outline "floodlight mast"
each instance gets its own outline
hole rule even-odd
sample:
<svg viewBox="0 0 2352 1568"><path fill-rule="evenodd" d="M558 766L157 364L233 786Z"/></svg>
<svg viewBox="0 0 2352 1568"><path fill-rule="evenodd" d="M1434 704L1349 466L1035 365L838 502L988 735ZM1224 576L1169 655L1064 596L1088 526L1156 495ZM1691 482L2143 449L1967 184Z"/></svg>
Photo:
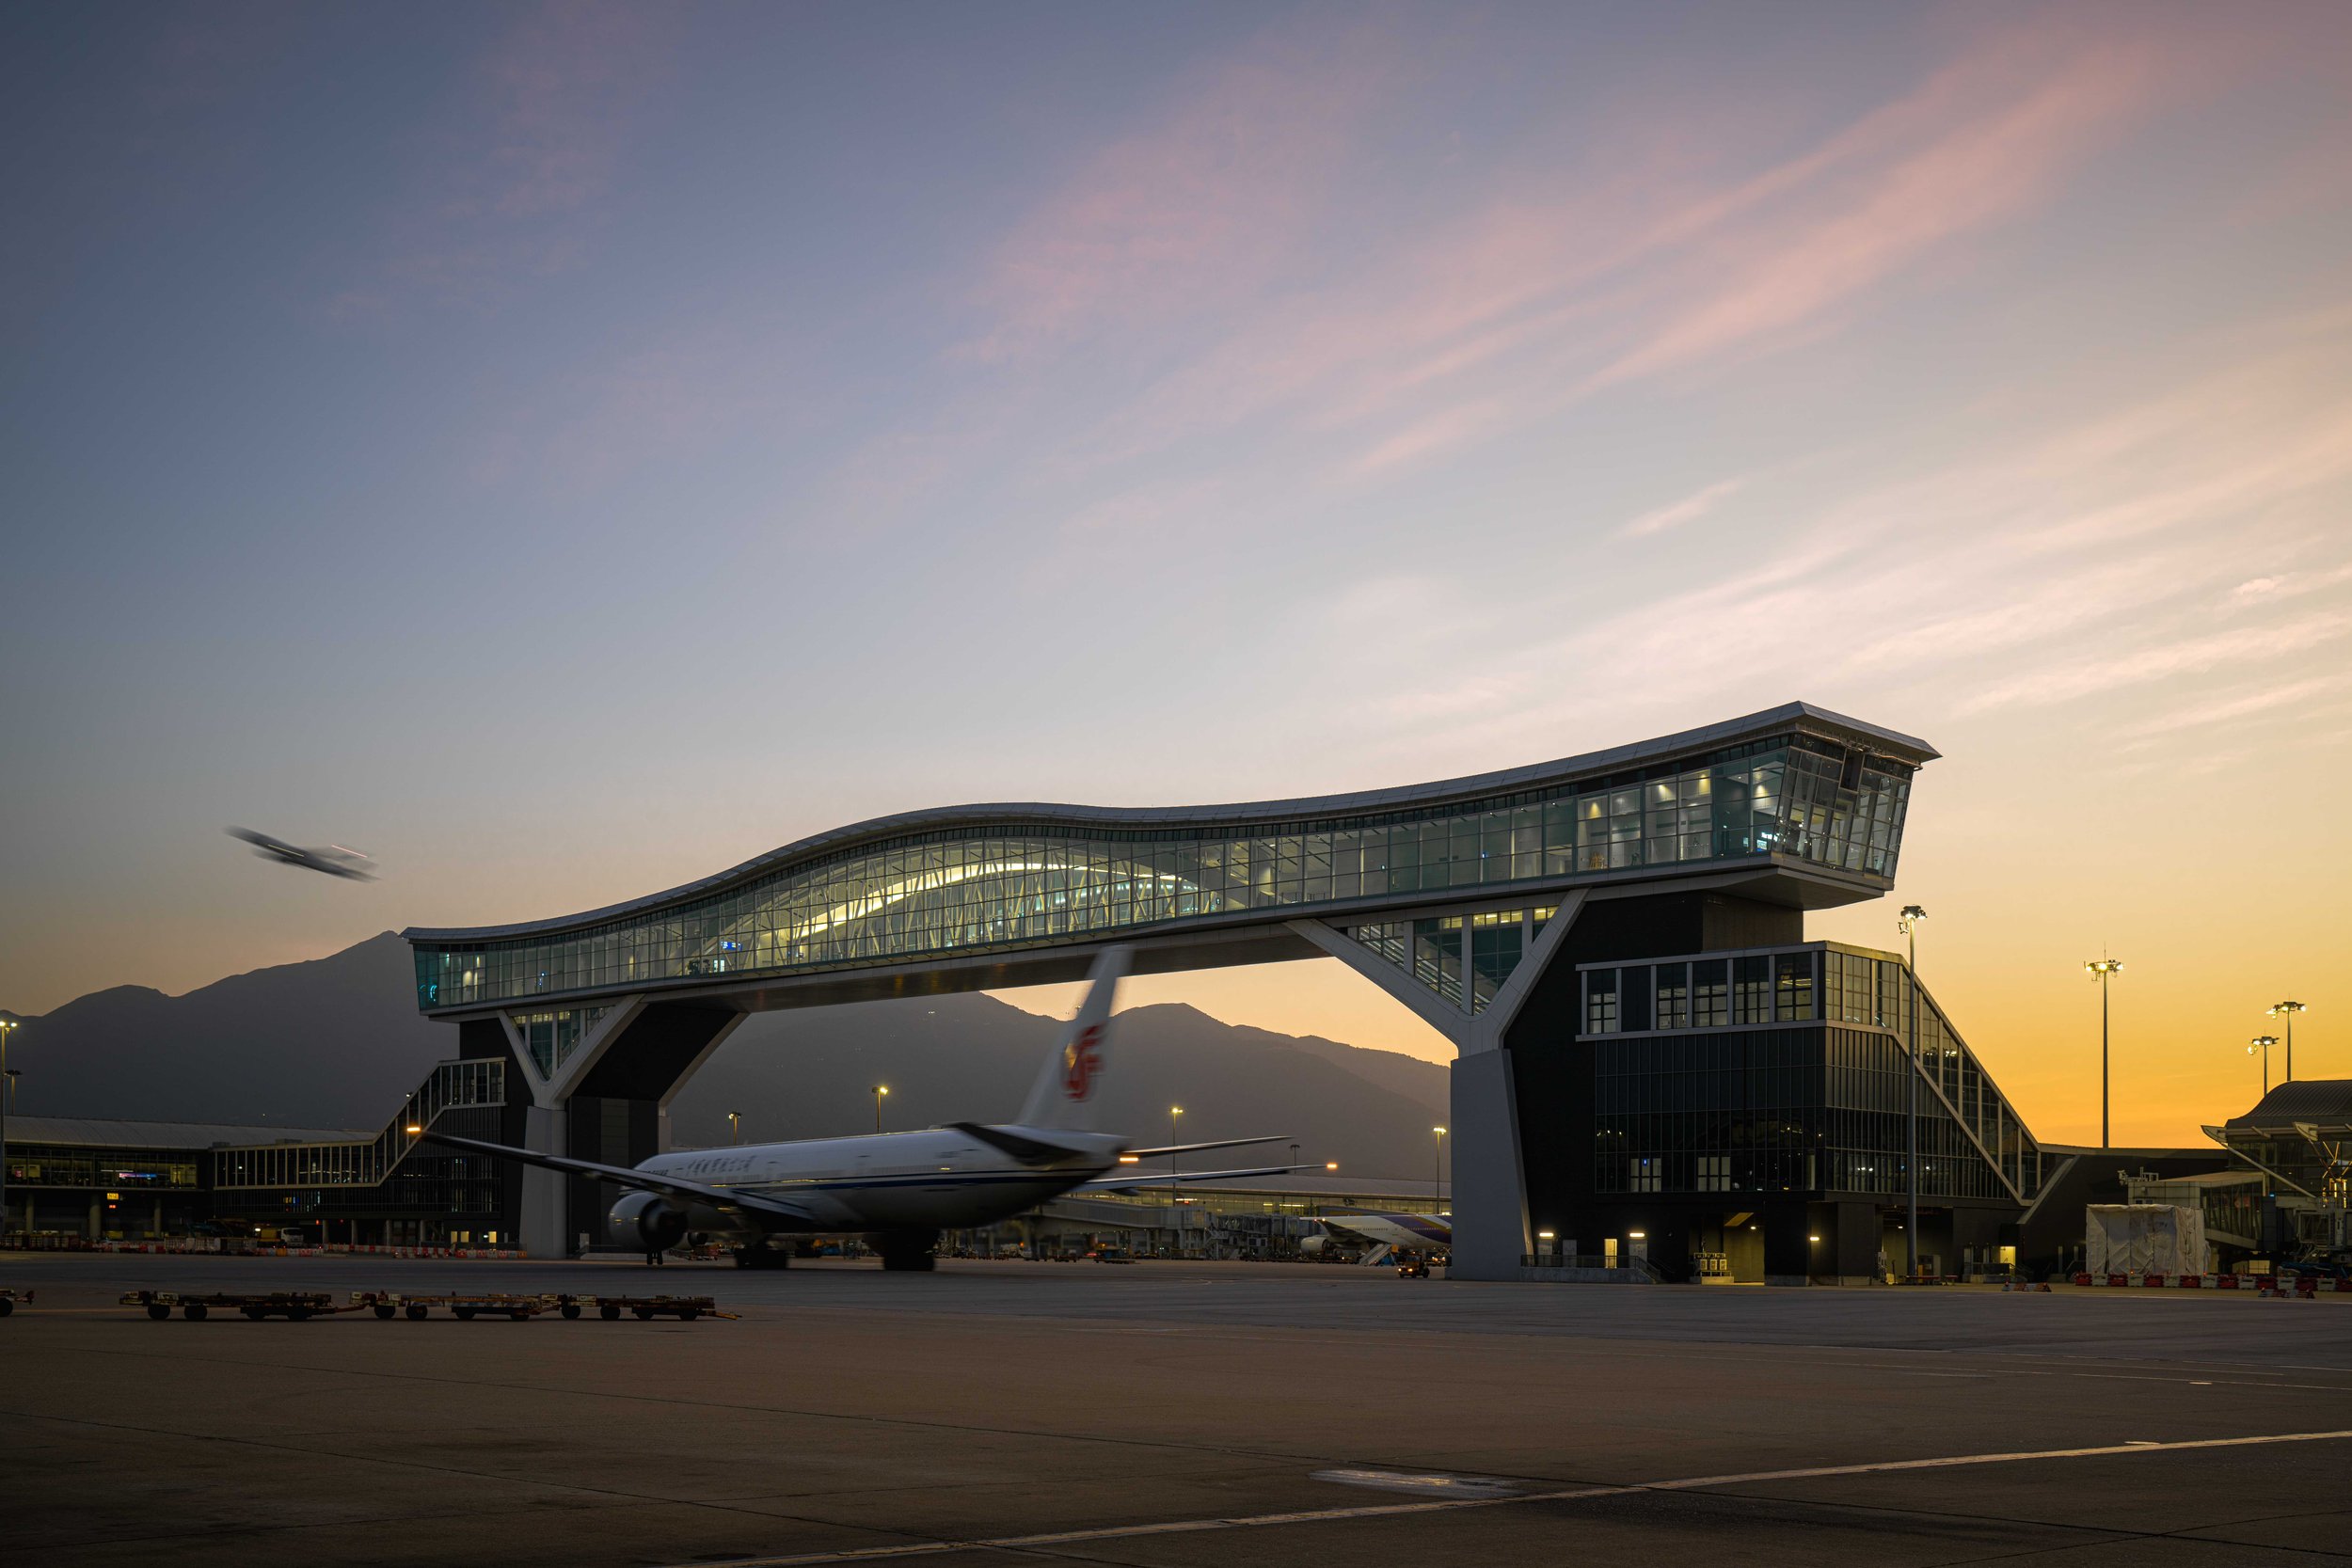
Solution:
<svg viewBox="0 0 2352 1568"><path fill-rule="evenodd" d="M1907 976L1909 990L1911 1071L1909 1075L1906 1178L1908 1199L1908 1223L1906 1228L1907 1276L1915 1280L1919 1274L1918 1212L1919 1202L1918 1100L1920 1078L1925 1069L1921 1054L1920 1014L1924 994L1916 976L1915 935L1917 924L1926 917L1926 911L1916 903L1904 906L1899 913L1899 928L1907 940Z"/></svg>
<svg viewBox="0 0 2352 1568"><path fill-rule="evenodd" d="M2295 1078L2293 1057L2293 1032L2295 1016L2307 1010L2306 1005L2298 1001L2282 1001L2266 1009L2268 1016L2284 1018L2285 1023L2285 1054L2283 1082L2292 1083Z"/></svg>
<svg viewBox="0 0 2352 1568"><path fill-rule="evenodd" d="M2109 1020L2108 981L2123 967L2122 961L2104 956L2101 959L2085 961L2084 969L2100 982L2102 994L2102 1149L2110 1148Z"/></svg>

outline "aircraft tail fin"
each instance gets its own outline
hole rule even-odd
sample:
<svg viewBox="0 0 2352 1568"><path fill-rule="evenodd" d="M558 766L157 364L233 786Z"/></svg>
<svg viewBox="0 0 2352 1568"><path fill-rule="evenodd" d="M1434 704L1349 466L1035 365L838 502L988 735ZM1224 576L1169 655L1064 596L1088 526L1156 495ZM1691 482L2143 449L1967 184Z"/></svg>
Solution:
<svg viewBox="0 0 2352 1568"><path fill-rule="evenodd" d="M1104 948L1089 974L1089 988L1076 1014L1063 1031L1034 1085L1018 1123L1025 1128L1086 1132L1096 1130L1104 1059L1118 983L1132 962L1132 949L1125 946Z"/></svg>

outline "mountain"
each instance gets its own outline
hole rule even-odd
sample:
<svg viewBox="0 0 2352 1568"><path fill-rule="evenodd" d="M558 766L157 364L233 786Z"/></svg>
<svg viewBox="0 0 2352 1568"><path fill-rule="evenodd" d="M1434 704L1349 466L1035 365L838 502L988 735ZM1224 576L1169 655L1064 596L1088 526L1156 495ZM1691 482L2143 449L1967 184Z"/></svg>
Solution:
<svg viewBox="0 0 2352 1568"><path fill-rule="evenodd" d="M10 1065L23 1069L18 1108L29 1114L376 1129L435 1063L455 1053L455 1029L416 1014L409 948L389 931L323 959L254 971L177 997L136 986L94 992L24 1023L10 1042ZM753 1015L687 1085L672 1106L673 1139L682 1146L727 1142L726 1112L741 1111L746 1140L841 1135L873 1128L873 1085L884 1083L883 1125L898 1130L958 1119L1004 1120L1016 1115L1060 1025L977 992ZM1445 1119L1447 1069L1402 1054L1223 1023L1185 1005L1162 1004L1121 1012L1104 1058L1104 1123L1153 1143L1280 1132L1297 1140L1303 1160L1336 1160L1356 1175L1416 1178L1425 1173L1433 1124ZM1245 1164L1271 1155L1246 1150L1194 1158ZM1185 1107L1169 1140L1169 1105Z"/></svg>

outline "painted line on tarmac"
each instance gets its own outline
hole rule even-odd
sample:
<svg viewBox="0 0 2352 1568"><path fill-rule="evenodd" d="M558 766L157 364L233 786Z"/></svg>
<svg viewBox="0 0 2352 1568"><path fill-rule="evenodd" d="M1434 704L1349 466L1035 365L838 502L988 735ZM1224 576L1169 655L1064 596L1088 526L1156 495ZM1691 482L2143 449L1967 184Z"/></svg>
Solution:
<svg viewBox="0 0 2352 1568"><path fill-rule="evenodd" d="M2143 1440L2117 1445L2033 1451L2014 1451L1775 1470L1494 1496L1107 1527L1057 1532L966 1540L943 1540L680 1564L673 1568L797 1568L992 1550L1006 1551L1152 1536L1465 1511L1526 1503L1568 1501L1744 1484L2014 1463L2352 1439L2352 1429L2332 1431L2160 1442Z"/></svg>

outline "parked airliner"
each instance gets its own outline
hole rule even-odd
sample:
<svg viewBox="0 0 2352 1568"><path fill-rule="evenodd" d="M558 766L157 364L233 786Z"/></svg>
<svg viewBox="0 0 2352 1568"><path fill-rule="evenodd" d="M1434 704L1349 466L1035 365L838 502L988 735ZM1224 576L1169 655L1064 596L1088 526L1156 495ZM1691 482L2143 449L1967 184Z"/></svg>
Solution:
<svg viewBox="0 0 2352 1568"><path fill-rule="evenodd" d="M992 1225L1076 1190L1106 1191L1278 1174L1295 1166L1144 1175L1125 1168L1149 1158L1279 1141L1285 1134L1142 1148L1124 1136L1094 1130L1116 989L1132 952L1114 946L1096 959L1084 1002L1043 1065L1018 1122L997 1125L959 1122L925 1131L682 1151L655 1155L634 1167L616 1166L431 1132L429 1141L608 1180L628 1189L611 1212L614 1226L657 1254L696 1232L727 1238L741 1267L784 1267L790 1252L771 1243L802 1237L854 1235L866 1238L890 1270L930 1270L939 1231Z"/></svg>
<svg viewBox="0 0 2352 1568"><path fill-rule="evenodd" d="M1329 1243L1331 1232L1343 1232L1347 1236L1406 1251L1451 1251L1451 1214L1429 1214L1343 1207L1327 1208L1314 1217L1324 1230L1302 1243L1302 1250L1310 1256L1317 1255Z"/></svg>

